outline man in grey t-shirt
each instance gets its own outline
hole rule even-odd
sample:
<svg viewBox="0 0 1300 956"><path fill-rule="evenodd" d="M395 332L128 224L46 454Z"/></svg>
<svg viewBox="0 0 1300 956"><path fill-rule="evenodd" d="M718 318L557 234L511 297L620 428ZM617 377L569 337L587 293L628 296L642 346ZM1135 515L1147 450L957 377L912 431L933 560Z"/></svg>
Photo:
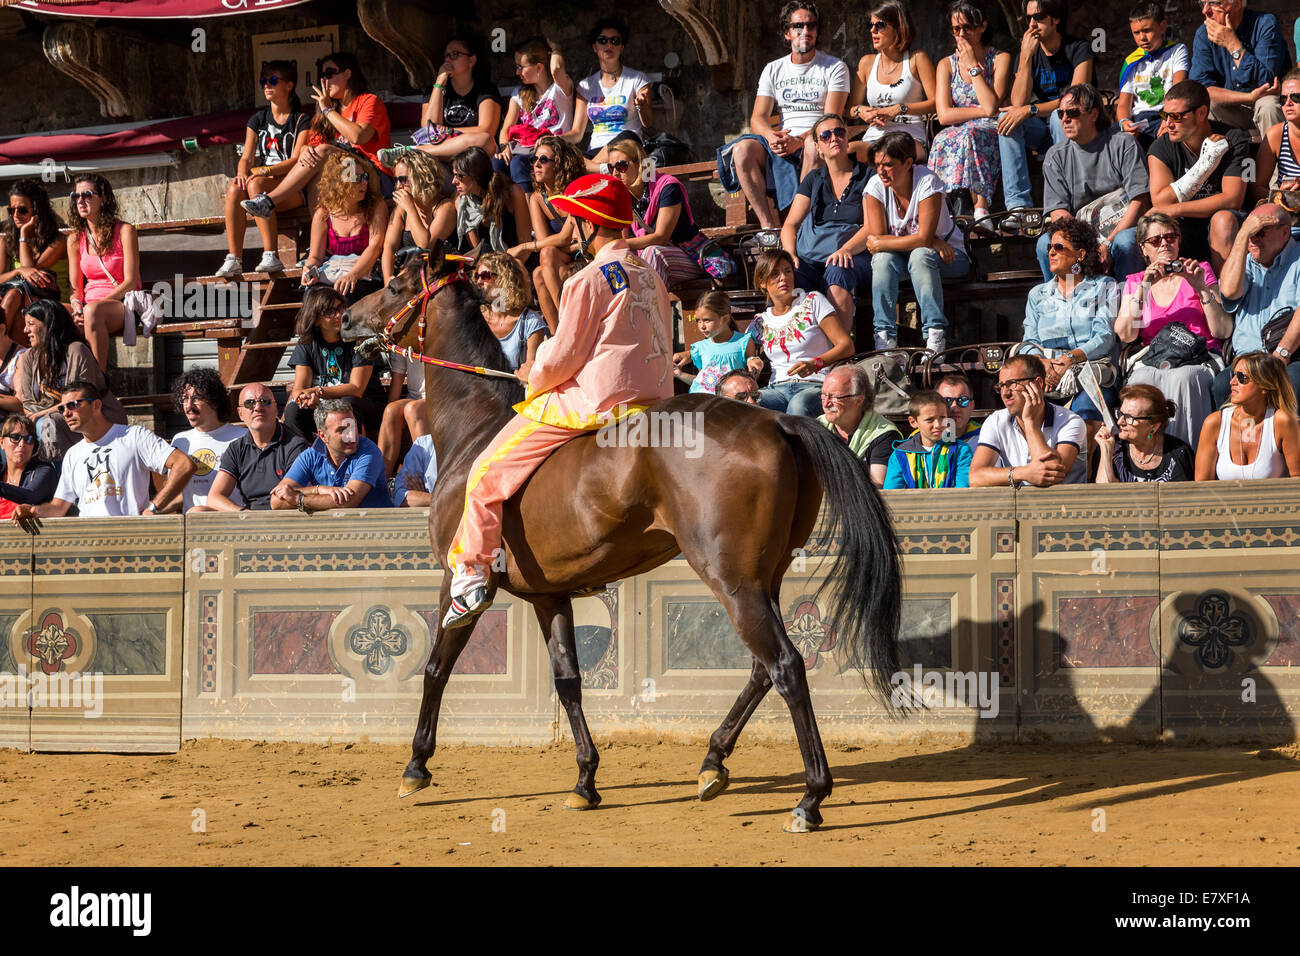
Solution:
<svg viewBox="0 0 1300 956"><path fill-rule="evenodd" d="M1065 91L1060 102L1061 120L1066 139L1050 148L1043 161L1044 209L1051 221L1077 215L1087 205L1118 190L1123 196L1102 203L1101 249L1103 262L1119 280L1146 267L1136 242L1135 225L1149 205L1149 184L1146 157L1134 138L1102 127L1104 111L1100 93L1090 84L1076 84ZM1048 259L1051 231L1048 225L1037 242L1037 254L1044 279L1050 278ZM1094 224L1098 220L1086 215Z"/></svg>

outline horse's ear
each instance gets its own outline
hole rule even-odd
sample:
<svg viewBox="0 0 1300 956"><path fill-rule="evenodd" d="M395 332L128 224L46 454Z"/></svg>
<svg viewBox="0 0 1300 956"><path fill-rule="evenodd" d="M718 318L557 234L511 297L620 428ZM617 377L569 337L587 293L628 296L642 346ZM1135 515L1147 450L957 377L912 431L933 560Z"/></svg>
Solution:
<svg viewBox="0 0 1300 956"><path fill-rule="evenodd" d="M445 266L445 252L442 240L435 240L429 249L425 251L423 268L425 280L430 283L441 274Z"/></svg>

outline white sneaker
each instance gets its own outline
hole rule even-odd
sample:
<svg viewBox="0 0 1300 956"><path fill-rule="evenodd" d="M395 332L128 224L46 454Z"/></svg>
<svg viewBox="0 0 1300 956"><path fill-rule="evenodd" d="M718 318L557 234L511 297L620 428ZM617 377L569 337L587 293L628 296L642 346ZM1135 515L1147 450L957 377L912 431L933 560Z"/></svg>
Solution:
<svg viewBox="0 0 1300 956"><path fill-rule="evenodd" d="M231 254L227 254L222 265L215 273L217 277L227 278L242 275L242 263L240 257Z"/></svg>
<svg viewBox="0 0 1300 956"><path fill-rule="evenodd" d="M926 343L926 349L931 352L937 354L946 350L946 333L944 329L940 328L932 328L927 332Z"/></svg>
<svg viewBox="0 0 1300 956"><path fill-rule="evenodd" d="M270 272L283 271L284 267L277 254L273 251L267 250L263 254L257 266L255 271L260 272Z"/></svg>
<svg viewBox="0 0 1300 956"><path fill-rule="evenodd" d="M891 337L887 332L879 331L874 332L874 346L877 351L893 349L897 347L897 341L896 337Z"/></svg>

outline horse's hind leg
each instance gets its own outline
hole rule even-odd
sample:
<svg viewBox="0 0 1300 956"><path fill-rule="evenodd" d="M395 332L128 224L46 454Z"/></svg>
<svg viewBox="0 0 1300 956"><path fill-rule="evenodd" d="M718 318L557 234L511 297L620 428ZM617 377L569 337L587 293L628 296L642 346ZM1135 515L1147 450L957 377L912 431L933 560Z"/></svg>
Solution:
<svg viewBox="0 0 1300 956"><path fill-rule="evenodd" d="M715 592L723 602L740 637L754 656L766 669L773 685L789 706L805 767L806 787L804 796L785 824L786 832L805 832L819 826L822 821L819 806L832 792L832 780L813 712L804 662L785 632L784 625L767 595L756 588L743 589L733 594L722 587L714 587Z"/></svg>
<svg viewBox="0 0 1300 956"><path fill-rule="evenodd" d="M585 810L595 808L602 800L594 785L599 758L582 710L582 679L576 649L571 599L565 598L535 598L534 607L547 644L557 694L568 716L576 747L579 779L563 805L568 809Z"/></svg>
<svg viewBox="0 0 1300 956"><path fill-rule="evenodd" d="M404 771L399 790L399 797L404 797L430 785L431 775L426 768L427 761L433 755L436 745L436 730L442 695L457 659L475 628L465 627L446 631L440 625L450 606L450 589L444 584L438 613L434 644L426 664L421 705L417 726L412 745L412 757Z"/></svg>
<svg viewBox="0 0 1300 956"><path fill-rule="evenodd" d="M732 753L743 728L772 685L772 681L765 666L755 657L747 684L722 723L710 738L710 745L701 767L699 782L699 800L706 801L712 799L724 791L729 783L729 774L722 762Z"/></svg>

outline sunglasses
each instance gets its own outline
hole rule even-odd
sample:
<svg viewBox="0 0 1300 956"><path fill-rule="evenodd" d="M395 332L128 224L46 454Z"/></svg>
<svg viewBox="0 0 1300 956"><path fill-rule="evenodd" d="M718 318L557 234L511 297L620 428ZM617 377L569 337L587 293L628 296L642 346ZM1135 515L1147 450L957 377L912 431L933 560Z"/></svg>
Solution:
<svg viewBox="0 0 1300 956"><path fill-rule="evenodd" d="M541 155L537 155L534 159L534 164L543 166L551 164L556 161L553 156Z"/></svg>
<svg viewBox="0 0 1300 956"><path fill-rule="evenodd" d="M1033 14L1028 14L1029 18L1035 22L1042 23L1046 22L1050 17L1050 15L1046 13L1041 12Z"/></svg>
<svg viewBox="0 0 1300 956"><path fill-rule="evenodd" d="M1059 242L1049 244L1049 251L1055 253L1061 254L1066 253L1071 253L1076 251L1071 247Z"/></svg>
<svg viewBox="0 0 1300 956"><path fill-rule="evenodd" d="M1165 234L1149 236L1144 240L1144 244L1154 246L1168 245L1172 246L1178 243L1180 237L1176 234Z"/></svg>
<svg viewBox="0 0 1300 956"><path fill-rule="evenodd" d="M259 84L263 86L269 86L273 87L279 84L281 78L277 75L272 75L259 78Z"/></svg>
<svg viewBox="0 0 1300 956"><path fill-rule="evenodd" d="M69 197L72 202L88 201L97 195L95 191L91 190L70 193Z"/></svg>
<svg viewBox="0 0 1300 956"><path fill-rule="evenodd" d="M816 31L818 28L818 21L801 21L790 23L788 29L792 31Z"/></svg>
<svg viewBox="0 0 1300 956"><path fill-rule="evenodd" d="M68 411L77 409L78 407L91 401L90 399L82 398L68 401L55 407L55 411L65 416Z"/></svg>
<svg viewBox="0 0 1300 956"><path fill-rule="evenodd" d="M244 400L239 404L244 408L251 411L257 408L264 408L273 405L273 399L266 397L259 398Z"/></svg>
<svg viewBox="0 0 1300 956"><path fill-rule="evenodd" d="M963 23L952 27L952 33L955 35L963 34L976 31L977 27L975 25Z"/></svg>
<svg viewBox="0 0 1300 956"><path fill-rule="evenodd" d="M324 79L331 79L345 70L332 66L321 70L320 76Z"/></svg>
<svg viewBox="0 0 1300 956"><path fill-rule="evenodd" d="M1116 416L1116 422L1120 424L1144 422L1158 421L1158 418L1154 416L1134 416L1120 411Z"/></svg>
<svg viewBox="0 0 1300 956"><path fill-rule="evenodd" d="M621 160L611 164L611 168L618 173L626 172L632 165L629 160Z"/></svg>
<svg viewBox="0 0 1300 956"><path fill-rule="evenodd" d="M495 274L493 272L484 270L486 271L481 271L475 274L475 279L480 282L488 282L495 278Z"/></svg>
<svg viewBox="0 0 1300 956"><path fill-rule="evenodd" d="M1172 122L1181 122L1193 112L1193 110L1177 111L1160 110L1160 115L1162 120Z"/></svg>
<svg viewBox="0 0 1300 956"><path fill-rule="evenodd" d="M6 440L15 445L30 444L35 444L35 436L28 434L11 433L1 436Z"/></svg>
<svg viewBox="0 0 1300 956"><path fill-rule="evenodd" d="M622 46L624 42L622 38L618 36L611 36L601 35L596 38L595 42L599 45L604 46Z"/></svg>
<svg viewBox="0 0 1300 956"><path fill-rule="evenodd" d="M869 23L870 32L876 32L883 31L889 25L883 21L874 20Z"/></svg>
<svg viewBox="0 0 1300 956"><path fill-rule="evenodd" d="M963 396L959 397L949 397L945 398L946 404L950 406L954 405L961 408L965 408L971 405L972 401L971 397L967 396Z"/></svg>
<svg viewBox="0 0 1300 956"><path fill-rule="evenodd" d="M1233 374L1232 379L1236 381L1237 383L1242 385L1249 384L1251 380L1248 374L1242 371L1238 371Z"/></svg>
<svg viewBox="0 0 1300 956"><path fill-rule="evenodd" d="M835 139L845 139L847 131L845 127L840 126L821 130L818 134L819 140L823 142L829 142Z"/></svg>
<svg viewBox="0 0 1300 956"><path fill-rule="evenodd" d="M394 179L395 184L399 186L406 186L409 182L409 175L396 175Z"/></svg>
<svg viewBox="0 0 1300 956"><path fill-rule="evenodd" d="M1300 105L1300 93L1291 92L1293 93L1285 93L1281 95L1281 101L1284 103L1289 103L1297 105Z"/></svg>
<svg viewBox="0 0 1300 956"><path fill-rule="evenodd" d="M1063 120L1067 119L1076 120L1083 116L1084 110L1077 108L1061 108L1056 111L1059 118Z"/></svg>
<svg viewBox="0 0 1300 956"><path fill-rule="evenodd" d="M7 208L10 215L30 215L32 211L30 207L24 206L17 206L9 205Z"/></svg>

